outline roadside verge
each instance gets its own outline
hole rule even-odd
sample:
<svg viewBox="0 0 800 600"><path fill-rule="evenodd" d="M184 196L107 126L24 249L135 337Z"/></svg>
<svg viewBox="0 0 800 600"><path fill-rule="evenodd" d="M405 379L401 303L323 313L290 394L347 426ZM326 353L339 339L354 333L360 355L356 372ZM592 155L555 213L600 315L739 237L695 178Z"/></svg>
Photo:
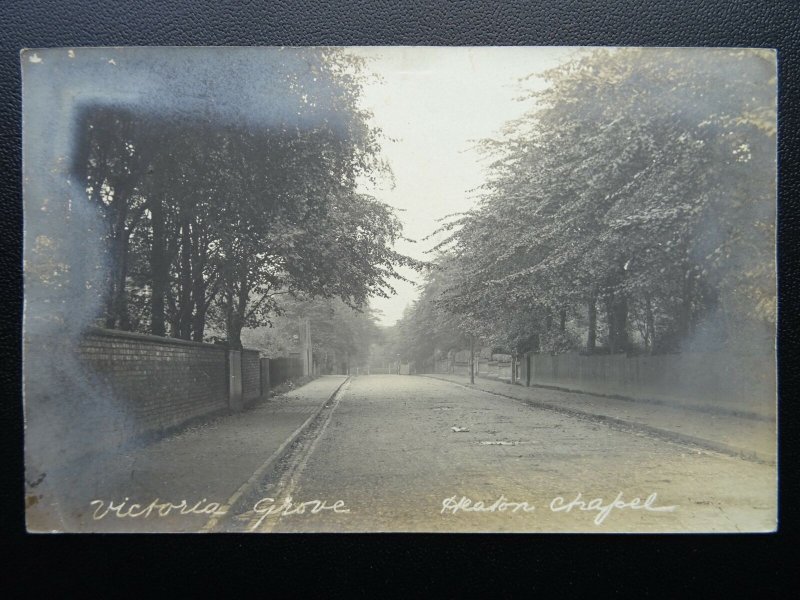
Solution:
<svg viewBox="0 0 800 600"><path fill-rule="evenodd" d="M716 414L688 409L684 407L634 401L538 387L525 387L494 380L476 379L474 384L469 384L467 376L431 374L424 376L520 401L535 407L560 412L582 418L602 422L612 427L639 431L665 440L680 442L752 461L773 465L777 462L777 430L775 422L754 419L728 414Z"/></svg>

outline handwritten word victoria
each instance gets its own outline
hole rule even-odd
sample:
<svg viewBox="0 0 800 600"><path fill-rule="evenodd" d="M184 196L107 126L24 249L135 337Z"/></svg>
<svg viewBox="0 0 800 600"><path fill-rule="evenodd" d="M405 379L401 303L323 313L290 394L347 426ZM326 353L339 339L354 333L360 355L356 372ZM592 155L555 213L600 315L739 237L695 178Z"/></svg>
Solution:
<svg viewBox="0 0 800 600"><path fill-rule="evenodd" d="M171 514L190 515L203 515L220 516L226 514L227 510L218 502L207 502L205 498L193 505L183 499L178 503L162 502L157 498L148 504L128 503L129 498L126 497L124 501L117 503L113 501L94 500L90 503L95 509L92 516L93 520L100 520L110 514L118 518L129 518L166 517Z"/></svg>

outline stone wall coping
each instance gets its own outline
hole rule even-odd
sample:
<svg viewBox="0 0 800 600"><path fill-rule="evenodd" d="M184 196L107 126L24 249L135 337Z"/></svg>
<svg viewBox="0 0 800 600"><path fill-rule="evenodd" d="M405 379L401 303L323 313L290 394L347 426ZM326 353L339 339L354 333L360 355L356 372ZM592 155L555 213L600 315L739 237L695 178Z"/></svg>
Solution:
<svg viewBox="0 0 800 600"><path fill-rule="evenodd" d="M210 349L229 350L228 344L212 344L169 337L164 337L148 334L118 330L108 329L92 326L84 329L84 335L96 335L104 337L126 339L134 341L183 346L187 346ZM260 354L258 350L253 349L243 348L243 352L256 352Z"/></svg>

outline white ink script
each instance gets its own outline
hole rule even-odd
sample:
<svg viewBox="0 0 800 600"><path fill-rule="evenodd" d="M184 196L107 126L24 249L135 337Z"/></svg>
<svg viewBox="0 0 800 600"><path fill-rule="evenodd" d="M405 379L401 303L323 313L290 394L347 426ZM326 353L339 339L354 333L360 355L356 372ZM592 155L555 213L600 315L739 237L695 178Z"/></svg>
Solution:
<svg viewBox="0 0 800 600"><path fill-rule="evenodd" d="M160 517L166 517L171 514L190 515L209 515L220 516L227 513L227 509L221 507L221 503L209 502L204 498L193 505L183 499L178 503L162 502L157 498L148 504L128 503L130 499L126 497L122 502L116 503L114 501L94 500L89 503L96 508L92 516L93 520L100 520L110 514L118 518L146 518L151 516Z"/></svg>
<svg viewBox="0 0 800 600"><path fill-rule="evenodd" d="M278 515L283 516L304 514L307 512L310 514L317 514L327 510L336 513L350 513L343 500L339 500L331 504L321 500L312 500L299 503L294 503L292 496L287 496L281 504L275 505L275 498L263 498L256 502L252 510L261 517L252 525L252 529L258 528L265 519L271 515Z"/></svg>
<svg viewBox="0 0 800 600"><path fill-rule="evenodd" d="M456 496L452 496L442 501L442 507L440 514L448 512L455 514L460 511L469 512L503 512L507 511L516 512L520 511L525 512L532 512L535 507L526 502L510 502L503 494L491 504L487 504L481 501L474 502L469 498L462 496L458 500Z"/></svg>
<svg viewBox="0 0 800 600"><path fill-rule="evenodd" d="M657 493L652 493L643 501L638 497L628 502L623 501L623 493L619 492L615 499L610 503L606 504L602 498L597 498L587 501L582 499L582 493L578 493L574 499L568 502L562 497L555 497L550 503L550 509L554 512L570 512L574 509L582 511L598 511L593 521L597 525L601 525L611 512L615 509L621 509L642 510L654 512L673 512L678 506L654 506L657 497Z"/></svg>

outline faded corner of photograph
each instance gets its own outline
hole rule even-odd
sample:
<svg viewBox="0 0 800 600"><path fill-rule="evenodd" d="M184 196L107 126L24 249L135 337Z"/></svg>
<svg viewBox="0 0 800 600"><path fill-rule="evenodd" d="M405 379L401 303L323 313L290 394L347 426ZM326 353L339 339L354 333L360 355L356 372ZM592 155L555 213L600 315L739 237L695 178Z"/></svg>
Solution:
<svg viewBox="0 0 800 600"><path fill-rule="evenodd" d="M23 99L25 509L28 532L671 532L771 532L777 530L776 233L776 54L772 50L737 48L402 47L192 48L35 48L21 52Z"/></svg>

